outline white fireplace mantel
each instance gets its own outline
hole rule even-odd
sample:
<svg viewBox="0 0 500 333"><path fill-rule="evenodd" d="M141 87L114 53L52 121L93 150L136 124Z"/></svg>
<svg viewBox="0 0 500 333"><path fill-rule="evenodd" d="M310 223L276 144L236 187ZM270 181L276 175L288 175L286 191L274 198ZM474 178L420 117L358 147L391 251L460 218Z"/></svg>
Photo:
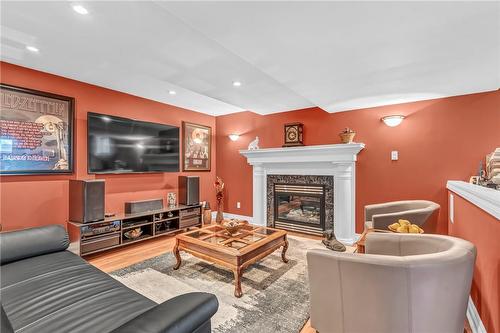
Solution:
<svg viewBox="0 0 500 333"><path fill-rule="evenodd" d="M267 175L301 175L334 176L334 226L337 239L349 245L356 241L355 226L355 163L357 159L357 154L366 146L362 143L352 143L350 144L342 144L307 146L250 150L240 150L240 154L246 157L249 164L253 166L253 224L267 225L266 207L267 203Z"/></svg>

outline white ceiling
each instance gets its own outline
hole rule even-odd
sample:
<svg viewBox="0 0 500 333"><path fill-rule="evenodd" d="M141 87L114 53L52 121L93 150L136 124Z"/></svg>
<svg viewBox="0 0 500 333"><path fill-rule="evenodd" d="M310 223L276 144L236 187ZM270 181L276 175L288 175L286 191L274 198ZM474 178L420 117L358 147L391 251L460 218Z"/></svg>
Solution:
<svg viewBox="0 0 500 333"><path fill-rule="evenodd" d="M86 16L75 13L68 1L9 2L1 1L1 56L4 61L64 76L208 114L219 115L248 110L263 114L317 106L329 112L335 112L440 97L494 90L500 88L500 2L177 2L78 2L90 10ZM36 46L41 51L37 54L25 50L26 45ZM242 81L242 87L232 87L235 80ZM177 95L169 95L168 90L175 90Z"/></svg>

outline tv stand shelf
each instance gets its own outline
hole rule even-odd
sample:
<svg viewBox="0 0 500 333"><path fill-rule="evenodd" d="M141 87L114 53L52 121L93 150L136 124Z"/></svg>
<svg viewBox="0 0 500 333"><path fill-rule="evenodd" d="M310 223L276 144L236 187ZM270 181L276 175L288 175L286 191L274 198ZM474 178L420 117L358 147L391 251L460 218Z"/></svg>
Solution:
<svg viewBox="0 0 500 333"><path fill-rule="evenodd" d="M71 221L68 222L68 230L71 244L69 249L78 255L83 256L119 247L137 243L147 239L168 235L184 230L191 227L198 227L202 225L201 216L201 205L187 206L183 205L174 206L158 210L132 214L122 214L106 218L100 221L88 223L83 223ZM132 229L141 229L142 233L139 237L132 239L127 238L124 234Z"/></svg>

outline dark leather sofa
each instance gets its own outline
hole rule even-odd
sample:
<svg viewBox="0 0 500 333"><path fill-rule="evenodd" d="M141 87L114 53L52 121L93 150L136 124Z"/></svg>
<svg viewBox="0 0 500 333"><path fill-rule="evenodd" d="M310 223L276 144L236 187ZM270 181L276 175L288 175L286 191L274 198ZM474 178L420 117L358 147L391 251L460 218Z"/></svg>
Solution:
<svg viewBox="0 0 500 333"><path fill-rule="evenodd" d="M62 226L50 226L3 233L0 234L1 283L0 296L1 305L0 332L4 333L17 332L30 332L45 333L67 332L160 333L207 333L211 331L210 319L218 309L218 301L214 295L205 293L189 293L171 299L161 304L157 304L120 283L108 275L94 267L78 256L66 250L69 244L68 235Z"/></svg>

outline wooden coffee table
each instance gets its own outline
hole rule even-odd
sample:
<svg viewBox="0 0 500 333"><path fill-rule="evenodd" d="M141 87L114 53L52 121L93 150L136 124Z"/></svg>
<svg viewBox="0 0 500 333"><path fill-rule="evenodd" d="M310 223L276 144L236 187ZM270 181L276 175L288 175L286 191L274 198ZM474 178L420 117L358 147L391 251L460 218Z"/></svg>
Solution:
<svg viewBox="0 0 500 333"><path fill-rule="evenodd" d="M283 247L281 255L283 262L289 262L285 255L288 247L287 235L286 231L271 228L258 226L247 224L241 228L237 234L231 236L226 232L224 228L218 225L209 225L196 230L187 232L176 236L176 243L173 250L177 262L174 268L176 271L181 265L180 251L184 251L203 260L232 270L234 274L235 284L235 289L234 294L237 298L242 296L241 282L242 271L252 264L272 253L279 248Z"/></svg>

